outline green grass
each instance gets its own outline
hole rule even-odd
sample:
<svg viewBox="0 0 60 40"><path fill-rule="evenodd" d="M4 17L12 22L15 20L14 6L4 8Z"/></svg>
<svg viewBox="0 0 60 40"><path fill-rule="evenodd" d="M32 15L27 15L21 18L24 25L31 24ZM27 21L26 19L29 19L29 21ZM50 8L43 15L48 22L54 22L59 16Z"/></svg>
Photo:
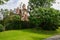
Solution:
<svg viewBox="0 0 60 40"><path fill-rule="evenodd" d="M60 29L59 29L56 31L44 31L33 29L25 29L23 30L12 30L1 32L0 33L0 40L42 40L46 38L50 37L54 35L60 34Z"/></svg>

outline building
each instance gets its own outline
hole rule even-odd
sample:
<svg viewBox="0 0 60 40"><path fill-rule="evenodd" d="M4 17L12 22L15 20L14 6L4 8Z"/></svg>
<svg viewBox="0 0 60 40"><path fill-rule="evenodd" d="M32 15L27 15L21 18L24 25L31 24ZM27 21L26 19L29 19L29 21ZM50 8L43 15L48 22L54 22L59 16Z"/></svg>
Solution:
<svg viewBox="0 0 60 40"><path fill-rule="evenodd" d="M26 21L28 21L28 17L31 15L29 14L25 4L21 5L23 6L20 5L20 7L17 7L16 11L16 15L17 14L21 16L21 20Z"/></svg>

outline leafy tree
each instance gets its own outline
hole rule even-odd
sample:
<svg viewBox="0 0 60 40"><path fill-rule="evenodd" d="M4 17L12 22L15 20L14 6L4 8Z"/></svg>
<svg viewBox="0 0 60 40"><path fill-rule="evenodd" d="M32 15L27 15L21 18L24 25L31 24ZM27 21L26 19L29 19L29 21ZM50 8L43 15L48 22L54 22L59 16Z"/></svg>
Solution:
<svg viewBox="0 0 60 40"><path fill-rule="evenodd" d="M30 15L30 23L35 24L34 28L35 26L38 27L39 27L44 30L55 30L59 28L58 24L59 26L60 24L60 12L59 11L52 8L44 8L40 7L42 8L36 9L36 11L31 12ZM34 13L33 14L33 12L34 12Z"/></svg>
<svg viewBox="0 0 60 40"><path fill-rule="evenodd" d="M29 0L29 4L31 9L42 7L50 7L55 0Z"/></svg>
<svg viewBox="0 0 60 40"><path fill-rule="evenodd" d="M9 0L0 0L0 4L3 4Z"/></svg>

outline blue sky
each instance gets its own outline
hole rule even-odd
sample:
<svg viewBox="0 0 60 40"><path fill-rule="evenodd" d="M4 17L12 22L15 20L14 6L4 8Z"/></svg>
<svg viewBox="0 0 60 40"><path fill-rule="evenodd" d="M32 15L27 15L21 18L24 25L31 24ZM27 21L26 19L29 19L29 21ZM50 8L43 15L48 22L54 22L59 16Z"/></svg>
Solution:
<svg viewBox="0 0 60 40"><path fill-rule="evenodd" d="M28 5L28 1L30 0L9 0L8 2L2 5L0 5L0 9L1 8L5 9L3 8L8 9L13 9L19 6L21 2L26 3L24 4ZM56 9L60 10L60 4L57 3L60 2L60 0L56 0L56 1L55 5L54 3L52 7Z"/></svg>

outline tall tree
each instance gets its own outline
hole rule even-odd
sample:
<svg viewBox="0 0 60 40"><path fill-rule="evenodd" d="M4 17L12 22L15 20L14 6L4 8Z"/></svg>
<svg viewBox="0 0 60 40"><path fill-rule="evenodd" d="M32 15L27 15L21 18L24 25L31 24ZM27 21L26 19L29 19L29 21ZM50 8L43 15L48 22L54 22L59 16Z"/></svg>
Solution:
<svg viewBox="0 0 60 40"><path fill-rule="evenodd" d="M3 4L9 0L0 0L0 4Z"/></svg>
<svg viewBox="0 0 60 40"><path fill-rule="evenodd" d="M32 9L34 8L45 7L50 7L55 0L29 0L29 4Z"/></svg>

